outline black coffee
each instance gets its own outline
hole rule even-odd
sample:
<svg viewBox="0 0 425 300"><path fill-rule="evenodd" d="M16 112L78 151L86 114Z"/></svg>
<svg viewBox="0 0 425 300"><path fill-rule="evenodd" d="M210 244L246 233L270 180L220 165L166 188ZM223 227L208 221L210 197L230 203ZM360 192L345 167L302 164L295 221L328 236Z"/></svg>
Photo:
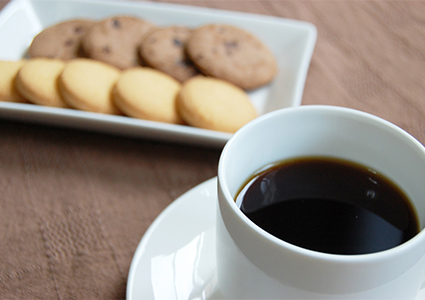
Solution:
<svg viewBox="0 0 425 300"><path fill-rule="evenodd" d="M308 249L333 254L363 254L377 252L394 247L410 239L419 232L419 224L414 208L404 193L391 181L374 171L364 166L341 160L325 158L300 158L274 165L256 174L242 189L237 196L236 201L245 215L259 226L273 235L292 244Z"/></svg>

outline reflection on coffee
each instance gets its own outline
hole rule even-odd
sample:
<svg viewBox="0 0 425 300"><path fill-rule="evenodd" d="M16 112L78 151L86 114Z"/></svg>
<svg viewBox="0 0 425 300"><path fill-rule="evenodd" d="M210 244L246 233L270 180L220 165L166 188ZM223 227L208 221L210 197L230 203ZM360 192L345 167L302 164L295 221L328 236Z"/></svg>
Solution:
<svg viewBox="0 0 425 300"><path fill-rule="evenodd" d="M237 195L236 202L244 214L260 227L277 237L292 244L308 249L333 254L366 254L385 250L401 244L416 235L420 230L415 210L406 195L393 183L385 177L364 166L337 159L315 157L294 159L270 166L253 176Z"/></svg>

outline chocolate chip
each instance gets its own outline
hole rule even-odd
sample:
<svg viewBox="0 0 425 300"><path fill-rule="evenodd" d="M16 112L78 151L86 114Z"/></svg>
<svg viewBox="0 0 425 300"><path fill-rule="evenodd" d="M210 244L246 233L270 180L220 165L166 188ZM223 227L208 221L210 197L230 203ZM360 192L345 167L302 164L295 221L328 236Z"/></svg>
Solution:
<svg viewBox="0 0 425 300"><path fill-rule="evenodd" d="M236 41L226 41L225 43L225 47L229 49L237 48L238 46L238 42Z"/></svg>
<svg viewBox="0 0 425 300"><path fill-rule="evenodd" d="M185 67L187 66L185 62L185 61L177 59L174 61L174 64L178 66L179 65Z"/></svg>
<svg viewBox="0 0 425 300"><path fill-rule="evenodd" d="M180 65L184 67L189 67L193 66L193 64L189 59L185 58L183 59L179 59L175 60L175 64L178 65Z"/></svg>
<svg viewBox="0 0 425 300"><path fill-rule="evenodd" d="M174 38L173 40L173 44L178 47L181 47L183 45L182 41L177 38Z"/></svg>
<svg viewBox="0 0 425 300"><path fill-rule="evenodd" d="M69 47L73 45L74 44L74 40L73 39L69 39L65 41L64 45L65 47Z"/></svg>
<svg viewBox="0 0 425 300"><path fill-rule="evenodd" d="M121 28L121 24L118 19L113 19L112 24L113 27L117 29L120 29Z"/></svg>
<svg viewBox="0 0 425 300"><path fill-rule="evenodd" d="M102 52L107 54L111 53L111 50L109 46L105 46L102 48Z"/></svg>
<svg viewBox="0 0 425 300"><path fill-rule="evenodd" d="M232 55L233 51L237 49L239 46L237 41L226 41L224 44L226 50L226 54L228 55Z"/></svg>
<svg viewBox="0 0 425 300"><path fill-rule="evenodd" d="M84 32L84 28L82 26L78 26L74 28L74 32L77 34L82 34Z"/></svg>

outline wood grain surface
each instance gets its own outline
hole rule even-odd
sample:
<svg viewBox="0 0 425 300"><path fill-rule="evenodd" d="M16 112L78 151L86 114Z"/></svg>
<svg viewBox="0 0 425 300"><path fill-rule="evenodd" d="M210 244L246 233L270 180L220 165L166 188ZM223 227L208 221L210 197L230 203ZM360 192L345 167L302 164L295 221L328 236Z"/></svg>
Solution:
<svg viewBox="0 0 425 300"><path fill-rule="evenodd" d="M0 119L0 299L124 299L129 267L136 248L145 231L158 214L179 196L196 185L216 175L216 170L221 149L214 149L88 132ZM292 1L270 0L196 0L190 1L155 1L216 8L289 18L311 22L317 27L318 37L307 78L302 105L324 104L348 107L368 112L390 121L409 132L422 143L425 143L425 2L419 1ZM0 9L10 1L0 0Z"/></svg>

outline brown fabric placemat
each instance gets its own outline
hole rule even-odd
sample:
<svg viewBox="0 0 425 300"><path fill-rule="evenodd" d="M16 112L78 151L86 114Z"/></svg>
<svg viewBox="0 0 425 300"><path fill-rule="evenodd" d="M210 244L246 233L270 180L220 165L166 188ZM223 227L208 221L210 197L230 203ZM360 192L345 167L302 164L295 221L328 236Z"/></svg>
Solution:
<svg viewBox="0 0 425 300"><path fill-rule="evenodd" d="M145 231L158 214L177 197L196 185L216 175L216 171L220 150L121 137L10 121L0 119L0 299L124 299L128 272L134 252ZM272 0L242 1L193 0L168 2L211 7L284 17L312 22L318 28L318 38L306 82L303 105L326 104L350 107L378 115L400 126L424 144L425 90L425 1L276 1ZM9 1L0 0L0 8Z"/></svg>
<svg viewBox="0 0 425 300"><path fill-rule="evenodd" d="M0 242L0 298L35 299L110 299L124 298L128 271L133 254L144 232L156 216L176 198L197 184L215 176L219 151L193 147L122 138L118 137L35 125L0 121Z"/></svg>

